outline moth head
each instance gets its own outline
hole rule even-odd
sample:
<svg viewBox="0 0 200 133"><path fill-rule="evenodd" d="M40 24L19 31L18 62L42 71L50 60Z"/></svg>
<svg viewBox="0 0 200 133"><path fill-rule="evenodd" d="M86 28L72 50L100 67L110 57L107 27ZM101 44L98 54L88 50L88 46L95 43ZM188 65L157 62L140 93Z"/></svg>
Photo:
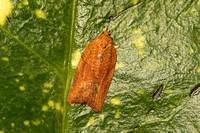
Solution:
<svg viewBox="0 0 200 133"><path fill-rule="evenodd" d="M111 36L111 34L108 30L108 27L110 26L107 26L106 30L101 33L107 36Z"/></svg>
<svg viewBox="0 0 200 133"><path fill-rule="evenodd" d="M105 31L104 31L101 33L107 36L111 36L111 33L107 30Z"/></svg>

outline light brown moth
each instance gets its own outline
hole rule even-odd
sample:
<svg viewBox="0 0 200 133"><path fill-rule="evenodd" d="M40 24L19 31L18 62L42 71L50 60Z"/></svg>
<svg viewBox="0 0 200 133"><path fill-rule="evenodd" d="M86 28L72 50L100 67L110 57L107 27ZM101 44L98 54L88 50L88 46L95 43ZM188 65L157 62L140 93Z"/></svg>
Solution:
<svg viewBox="0 0 200 133"><path fill-rule="evenodd" d="M114 73L116 61L117 58L116 51L111 38L111 34L108 30L108 26L107 28L104 32L103 30L102 35L101 35L88 44L84 51L80 60L77 67L74 78L68 97L68 102L71 104L75 104L77 103L82 104L86 103L88 105L96 112L102 111L101 110L103 105Z"/></svg>

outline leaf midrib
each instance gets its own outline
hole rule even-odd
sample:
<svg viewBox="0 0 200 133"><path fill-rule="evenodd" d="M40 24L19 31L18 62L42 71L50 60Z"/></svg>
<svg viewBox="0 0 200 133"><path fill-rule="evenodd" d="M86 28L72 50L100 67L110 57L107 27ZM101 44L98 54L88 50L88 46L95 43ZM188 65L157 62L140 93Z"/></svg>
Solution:
<svg viewBox="0 0 200 133"><path fill-rule="evenodd" d="M74 25L75 21L76 11L77 0L73 0L71 17L72 19L71 18L70 32L69 49L66 49L65 56L64 60L65 59L68 58L68 62L66 67L67 69L67 77L65 81L64 100L63 104L64 108L63 114L62 125L62 133L65 133L65 127L70 127L69 123L66 121L64 120L68 118L67 115L69 108L69 104L67 104L67 97L69 90L70 85L71 83L69 79L69 78L72 73L70 69L69 69L71 65L72 54L72 50L74 35L75 23ZM65 45L67 45L66 43Z"/></svg>

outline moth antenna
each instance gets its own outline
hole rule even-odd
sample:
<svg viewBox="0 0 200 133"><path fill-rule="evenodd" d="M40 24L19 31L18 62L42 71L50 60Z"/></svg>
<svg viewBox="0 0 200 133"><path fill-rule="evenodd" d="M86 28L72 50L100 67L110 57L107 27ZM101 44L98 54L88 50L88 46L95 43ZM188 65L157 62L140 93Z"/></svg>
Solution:
<svg viewBox="0 0 200 133"><path fill-rule="evenodd" d="M94 41L95 38L90 34L89 35Z"/></svg>
<svg viewBox="0 0 200 133"><path fill-rule="evenodd" d="M108 30L109 24L108 23L106 30L107 32Z"/></svg>

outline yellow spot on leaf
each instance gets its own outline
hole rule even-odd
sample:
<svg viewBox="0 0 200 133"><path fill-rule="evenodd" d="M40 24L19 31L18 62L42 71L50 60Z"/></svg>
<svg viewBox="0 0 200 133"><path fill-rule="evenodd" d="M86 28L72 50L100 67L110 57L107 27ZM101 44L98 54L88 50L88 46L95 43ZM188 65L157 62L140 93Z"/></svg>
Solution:
<svg viewBox="0 0 200 133"><path fill-rule="evenodd" d="M20 10L22 7L22 3L18 3L17 6Z"/></svg>
<svg viewBox="0 0 200 133"><path fill-rule="evenodd" d="M45 106L42 106L42 111L47 111L48 110L48 106L47 105L43 105Z"/></svg>
<svg viewBox="0 0 200 133"><path fill-rule="evenodd" d="M184 12L186 15L190 13L191 9L189 9Z"/></svg>
<svg viewBox="0 0 200 133"><path fill-rule="evenodd" d="M115 114L115 118L119 118L120 114L120 110L118 108Z"/></svg>
<svg viewBox="0 0 200 133"><path fill-rule="evenodd" d="M17 16L19 13L17 10L15 11L14 11Z"/></svg>
<svg viewBox="0 0 200 133"><path fill-rule="evenodd" d="M131 33L136 34L140 34L141 33L141 29L135 29L131 31L133 32Z"/></svg>
<svg viewBox="0 0 200 133"><path fill-rule="evenodd" d="M7 16L9 16L10 12L11 14L12 8L11 1L9 0L0 0L0 25L4 25L6 20L7 20Z"/></svg>
<svg viewBox="0 0 200 133"><path fill-rule="evenodd" d="M55 103L55 106L56 110L60 111L61 110L61 106L60 103Z"/></svg>
<svg viewBox="0 0 200 133"><path fill-rule="evenodd" d="M19 89L22 91L26 90L25 89L25 87L23 86L19 86Z"/></svg>
<svg viewBox="0 0 200 133"><path fill-rule="evenodd" d="M21 73L18 73L19 76L23 76L25 74Z"/></svg>
<svg viewBox="0 0 200 133"><path fill-rule="evenodd" d="M72 67L75 68L76 68L78 64L80 59L81 59L81 51L78 49L74 52L72 62Z"/></svg>
<svg viewBox="0 0 200 133"><path fill-rule="evenodd" d="M114 98L113 98L110 100L111 104L115 105L119 105L121 101L120 100L120 99L116 97Z"/></svg>
<svg viewBox="0 0 200 133"><path fill-rule="evenodd" d="M159 23L163 21L162 20L161 18L156 18L155 22Z"/></svg>
<svg viewBox="0 0 200 133"><path fill-rule="evenodd" d="M54 106L54 101L50 100L49 99L48 104L51 108L52 107Z"/></svg>
<svg viewBox="0 0 200 133"><path fill-rule="evenodd" d="M200 13L197 11L196 11L192 13L194 14L192 15L196 16Z"/></svg>
<svg viewBox="0 0 200 133"><path fill-rule="evenodd" d="M8 49L8 47L6 46L2 46L1 49L5 51L9 50Z"/></svg>
<svg viewBox="0 0 200 133"><path fill-rule="evenodd" d="M6 133L4 131L0 130L0 133Z"/></svg>
<svg viewBox="0 0 200 133"><path fill-rule="evenodd" d="M152 62L154 61L150 62L149 64L143 66L144 69L155 68L159 66L161 66L165 63L161 63L159 64L156 62Z"/></svg>
<svg viewBox="0 0 200 133"><path fill-rule="evenodd" d="M23 0L22 4L23 2L23 5L28 5L28 3L29 5L28 0Z"/></svg>
<svg viewBox="0 0 200 133"><path fill-rule="evenodd" d="M44 85L44 87L49 88L53 87L53 86L51 82L45 82Z"/></svg>
<svg viewBox="0 0 200 133"><path fill-rule="evenodd" d="M174 105L170 104L169 107L170 108L174 108Z"/></svg>
<svg viewBox="0 0 200 133"><path fill-rule="evenodd" d="M102 121L104 118L104 114L102 112L99 116L99 117Z"/></svg>
<svg viewBox="0 0 200 133"><path fill-rule="evenodd" d="M38 124L39 126L40 122L39 120L34 120L36 121L32 121L33 125L37 126Z"/></svg>
<svg viewBox="0 0 200 133"><path fill-rule="evenodd" d="M140 94L144 94L144 90L142 89L140 89L136 91L138 92L136 93Z"/></svg>
<svg viewBox="0 0 200 133"><path fill-rule="evenodd" d="M188 14L193 14L195 16L199 14L199 13L195 8L191 8L185 11L186 16Z"/></svg>
<svg viewBox="0 0 200 133"><path fill-rule="evenodd" d="M143 49L139 49L138 52L138 54L142 56L143 54L144 56L145 52Z"/></svg>
<svg viewBox="0 0 200 133"><path fill-rule="evenodd" d="M196 69L197 73L200 73L200 67L199 67Z"/></svg>
<svg viewBox="0 0 200 133"><path fill-rule="evenodd" d="M144 35L140 35L140 36L136 38L136 39L132 41L134 43L132 44L136 44L134 45L138 48L143 48L144 47L144 43L145 39Z"/></svg>
<svg viewBox="0 0 200 133"><path fill-rule="evenodd" d="M53 6L56 8L54 9L58 9L58 6L57 5Z"/></svg>
<svg viewBox="0 0 200 133"><path fill-rule="evenodd" d="M124 9L124 7L122 6L120 7L119 8L119 12L122 12Z"/></svg>
<svg viewBox="0 0 200 133"><path fill-rule="evenodd" d="M87 125L87 126L91 126L89 125L93 124L94 120L94 117L90 117L88 122Z"/></svg>
<svg viewBox="0 0 200 133"><path fill-rule="evenodd" d="M192 50L191 48L189 52L191 53L189 54L191 54L195 53L194 52L193 48Z"/></svg>
<svg viewBox="0 0 200 133"><path fill-rule="evenodd" d="M166 92L165 93L169 94L173 93L173 90L169 89L164 91Z"/></svg>
<svg viewBox="0 0 200 133"><path fill-rule="evenodd" d="M15 125L14 123L11 123L11 124L12 129Z"/></svg>
<svg viewBox="0 0 200 133"><path fill-rule="evenodd" d="M24 123L24 125L29 126L30 125L30 121L26 120L22 123Z"/></svg>
<svg viewBox="0 0 200 133"><path fill-rule="evenodd" d="M1 59L4 61L9 61L9 58L7 57L2 57Z"/></svg>
<svg viewBox="0 0 200 133"><path fill-rule="evenodd" d="M36 4L40 5L41 4L39 0L36 0Z"/></svg>
<svg viewBox="0 0 200 133"><path fill-rule="evenodd" d="M138 0L132 0L134 6L135 5L138 3Z"/></svg>
<svg viewBox="0 0 200 133"><path fill-rule="evenodd" d="M44 93L48 93L50 91L46 89L43 89L42 92Z"/></svg>
<svg viewBox="0 0 200 133"><path fill-rule="evenodd" d="M124 62L120 62L118 63L117 63L115 68L116 70L125 66L125 63Z"/></svg>
<svg viewBox="0 0 200 133"><path fill-rule="evenodd" d="M17 82L21 81L20 80L16 78L15 81Z"/></svg>
<svg viewBox="0 0 200 133"><path fill-rule="evenodd" d="M46 15L45 14L42 10L38 9L37 10L36 8L35 13L38 18L46 19Z"/></svg>

